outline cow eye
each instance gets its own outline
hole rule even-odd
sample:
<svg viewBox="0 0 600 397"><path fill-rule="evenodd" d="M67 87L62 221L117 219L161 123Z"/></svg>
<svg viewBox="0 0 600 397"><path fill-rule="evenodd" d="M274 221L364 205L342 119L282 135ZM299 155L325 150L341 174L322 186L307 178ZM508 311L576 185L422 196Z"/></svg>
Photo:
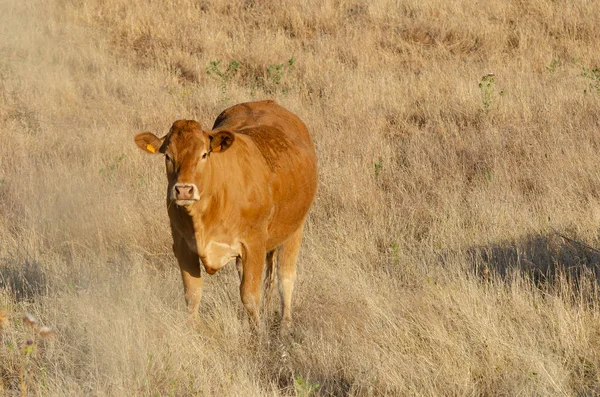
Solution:
<svg viewBox="0 0 600 397"><path fill-rule="evenodd" d="M165 160L168 162L172 161L171 160L170 156L167 154L165 154Z"/></svg>
<svg viewBox="0 0 600 397"><path fill-rule="evenodd" d="M202 155L202 159L205 159L207 157L207 153L203 153Z"/></svg>

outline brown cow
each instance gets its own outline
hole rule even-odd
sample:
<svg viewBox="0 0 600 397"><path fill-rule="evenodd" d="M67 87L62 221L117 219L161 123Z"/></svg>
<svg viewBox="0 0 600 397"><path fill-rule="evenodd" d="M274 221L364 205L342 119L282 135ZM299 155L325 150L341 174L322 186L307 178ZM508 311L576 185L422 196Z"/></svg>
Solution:
<svg viewBox="0 0 600 397"><path fill-rule="evenodd" d="M227 109L218 116L211 131L203 131L198 121L180 120L175 122L166 136L159 138L148 131L135 136L135 143L144 151L164 154L168 181L167 206L174 244L173 249L181 270L189 315L197 317L202 291L200 260L208 274L213 274L235 258L241 282L240 289L241 299L253 322L258 325L262 275L266 260L267 265L265 283L269 287L273 278L273 269L276 263L282 307L283 327L291 327L291 301L296 273L296 261L302 238L303 228L317 189L317 165L315 151L306 126L297 116L272 101L261 101L236 105Z"/></svg>

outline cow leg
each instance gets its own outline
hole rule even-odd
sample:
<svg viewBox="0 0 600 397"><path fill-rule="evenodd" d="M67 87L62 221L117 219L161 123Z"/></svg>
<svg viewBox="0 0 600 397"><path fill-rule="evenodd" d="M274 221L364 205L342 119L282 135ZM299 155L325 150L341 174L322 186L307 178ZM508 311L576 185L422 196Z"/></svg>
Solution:
<svg viewBox="0 0 600 397"><path fill-rule="evenodd" d="M201 275L200 264L198 255L190 250L185 241L181 238L174 238L173 250L179 264L184 286L185 298L187 306L188 314L191 320L198 319L198 310L202 294L203 282Z"/></svg>
<svg viewBox="0 0 600 397"><path fill-rule="evenodd" d="M277 261L277 249L267 252L266 261L266 265L264 282L265 298L265 307L267 311L270 311L271 306L272 290L274 283L276 263Z"/></svg>
<svg viewBox="0 0 600 397"><path fill-rule="evenodd" d="M241 300L255 326L259 326L260 314L259 315L262 276L265 263L265 259L266 251L262 248L249 248L243 260L243 270L242 279L240 287Z"/></svg>
<svg viewBox="0 0 600 397"><path fill-rule="evenodd" d="M292 294L294 287L294 283L296 279L296 263L302 239L303 229L303 225L282 245L279 252L278 275L279 287L282 309L282 329L286 331L291 330L291 325L292 319L291 310Z"/></svg>

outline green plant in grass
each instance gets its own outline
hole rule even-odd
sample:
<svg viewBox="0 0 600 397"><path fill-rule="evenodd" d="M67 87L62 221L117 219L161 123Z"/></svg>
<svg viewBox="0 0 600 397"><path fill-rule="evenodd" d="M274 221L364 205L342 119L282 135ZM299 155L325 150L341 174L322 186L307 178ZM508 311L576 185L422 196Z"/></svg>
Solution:
<svg viewBox="0 0 600 397"><path fill-rule="evenodd" d="M296 394L300 397L309 397L320 388L320 384L316 383L313 383L308 380L303 379L300 375L296 375L294 379L294 387Z"/></svg>
<svg viewBox="0 0 600 397"><path fill-rule="evenodd" d="M559 65L559 60L555 59L554 58L548 66L546 66L546 70L551 73L554 73Z"/></svg>
<svg viewBox="0 0 600 397"><path fill-rule="evenodd" d="M587 87L583 91L584 95L596 93L596 94L600 94L600 67L589 68L582 64L580 58L571 58L571 62L576 66L580 68L581 72L580 72L579 76L583 78L587 81Z"/></svg>
<svg viewBox="0 0 600 397"><path fill-rule="evenodd" d="M289 94L289 86L285 82L285 77L290 75L289 74L293 71L296 60L294 56L293 56L284 63L272 64L268 66L264 80L264 87L266 91L272 94L281 93L285 95Z"/></svg>
<svg viewBox="0 0 600 397"><path fill-rule="evenodd" d="M588 87L583 91L586 95L589 93L593 93L600 94L600 69L597 67L591 69L581 65L582 73L579 75L588 81Z"/></svg>
<svg viewBox="0 0 600 397"><path fill-rule="evenodd" d="M488 73L482 77L479 83L479 87L481 92L483 108L484 111L487 112L489 111L492 105L493 95L495 87L495 75L492 73ZM503 95L502 91L499 95Z"/></svg>
<svg viewBox="0 0 600 397"><path fill-rule="evenodd" d="M21 396L31 395L33 385L37 388L35 395L39 394L43 395L46 388L46 368L39 363L40 351L44 349L46 345L46 340L55 336L55 331L51 328L46 326L42 326L34 316L30 314L26 314L21 320L17 319L12 320L6 310L0 310L0 342L0 350L4 345L8 350L10 355L18 354L19 358L18 383L13 386L18 388ZM16 340L3 340L4 336L3 334L11 328L20 330L22 332L23 342L16 342ZM4 383L0 378L0 394L4 395ZM33 383L37 378L38 384Z"/></svg>
<svg viewBox="0 0 600 397"><path fill-rule="evenodd" d="M169 88L168 92L171 97L172 97L173 105L176 107L178 103L182 101L186 101L191 95L193 91L189 88L185 88L173 87Z"/></svg>
<svg viewBox="0 0 600 397"><path fill-rule="evenodd" d="M223 94L224 101L228 101L228 84L231 79L235 74L239 68L241 64L236 60L231 61L225 70L222 70L221 65L221 60L215 60L210 62L206 70L207 75L213 79L219 82L222 96Z"/></svg>
<svg viewBox="0 0 600 397"><path fill-rule="evenodd" d="M383 167L383 161L381 160L379 161L374 163L375 175L375 177L378 177Z"/></svg>
<svg viewBox="0 0 600 397"><path fill-rule="evenodd" d="M105 176L110 178L112 176L119 165L126 157L126 155L122 153L119 157L115 158L115 160L107 166L100 169L100 173Z"/></svg>

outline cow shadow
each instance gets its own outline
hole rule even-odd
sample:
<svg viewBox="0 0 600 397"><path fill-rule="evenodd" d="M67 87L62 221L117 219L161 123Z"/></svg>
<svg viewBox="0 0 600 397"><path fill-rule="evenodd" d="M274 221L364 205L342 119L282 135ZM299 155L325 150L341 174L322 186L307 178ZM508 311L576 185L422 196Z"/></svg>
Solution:
<svg viewBox="0 0 600 397"><path fill-rule="evenodd" d="M470 269L476 276L486 280L494 278L507 282L517 273L527 277L537 288L550 289L556 287L559 278L570 283L577 291L581 289L583 280L593 280L596 288L600 285L600 250L559 232L555 231L547 234L541 234L529 235L517 240L507 240L485 246L478 246L468 249L466 255Z"/></svg>
<svg viewBox="0 0 600 397"><path fill-rule="evenodd" d="M275 382L281 395L320 396L342 396L351 395L354 390L361 390L354 380L345 377L335 369L324 369L311 374L305 378L307 371L302 368L302 359L297 356L303 352L297 351L297 346L302 343L303 337L298 334L283 336L276 332L270 332L256 347L264 358L266 364L261 379L265 388L271 388Z"/></svg>
<svg viewBox="0 0 600 397"><path fill-rule="evenodd" d="M33 300L37 297L44 294L48 280L42 270L41 264L35 260L27 259L23 261L16 261L6 258L0 258L0 290L6 291L18 301L28 301Z"/></svg>

